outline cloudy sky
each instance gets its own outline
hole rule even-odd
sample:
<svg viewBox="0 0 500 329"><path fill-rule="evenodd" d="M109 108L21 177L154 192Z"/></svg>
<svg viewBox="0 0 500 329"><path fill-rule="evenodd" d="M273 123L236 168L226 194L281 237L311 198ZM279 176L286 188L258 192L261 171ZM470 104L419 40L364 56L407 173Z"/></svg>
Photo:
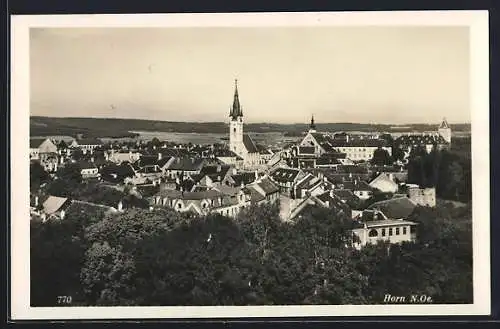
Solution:
<svg viewBox="0 0 500 329"><path fill-rule="evenodd" d="M321 122L404 123L436 123L445 116L452 123L470 122L469 85L469 45L467 28L455 27L294 27L251 28L47 28L30 29L30 93L31 115L74 117L104 117L135 118L174 121L227 121L236 77L246 122L269 122L288 123L307 122L312 114Z"/></svg>

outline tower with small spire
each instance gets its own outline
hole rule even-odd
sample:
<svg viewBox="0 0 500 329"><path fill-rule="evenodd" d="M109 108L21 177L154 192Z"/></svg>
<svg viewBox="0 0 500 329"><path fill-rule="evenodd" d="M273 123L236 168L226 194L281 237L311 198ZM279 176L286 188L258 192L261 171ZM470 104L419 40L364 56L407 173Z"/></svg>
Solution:
<svg viewBox="0 0 500 329"><path fill-rule="evenodd" d="M230 109L229 138L229 142L230 150L241 156L244 151L243 136L243 113L241 105L239 100L237 79L235 79L235 90L234 94L232 107Z"/></svg>
<svg viewBox="0 0 500 329"><path fill-rule="evenodd" d="M311 116L311 121L309 129L310 134L311 133L315 133L316 131L316 126L314 120L314 115Z"/></svg>
<svg viewBox="0 0 500 329"><path fill-rule="evenodd" d="M450 144L451 142L451 129L445 117L443 119L438 129L438 132L440 136L442 136L445 141Z"/></svg>

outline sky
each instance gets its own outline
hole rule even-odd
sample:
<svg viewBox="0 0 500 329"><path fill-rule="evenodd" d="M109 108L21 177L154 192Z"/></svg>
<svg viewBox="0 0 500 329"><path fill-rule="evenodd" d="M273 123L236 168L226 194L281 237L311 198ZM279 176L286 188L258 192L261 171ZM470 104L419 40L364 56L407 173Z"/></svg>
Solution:
<svg viewBox="0 0 500 329"><path fill-rule="evenodd" d="M444 116L451 123L470 123L469 58L469 40L467 27L400 27L396 26L358 27L311 27L95 28L32 28L30 34L30 115L65 117L108 117L174 121L227 121L234 91L234 80L238 79L239 95L246 122L307 123L313 113L317 123L343 122L399 124L410 123L438 123Z"/></svg>

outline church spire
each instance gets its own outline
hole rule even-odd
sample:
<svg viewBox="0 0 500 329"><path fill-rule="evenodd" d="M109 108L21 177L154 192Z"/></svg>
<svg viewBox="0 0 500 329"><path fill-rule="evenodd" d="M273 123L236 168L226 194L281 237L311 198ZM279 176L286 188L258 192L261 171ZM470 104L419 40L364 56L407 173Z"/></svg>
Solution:
<svg viewBox="0 0 500 329"><path fill-rule="evenodd" d="M316 126L314 120L314 115L311 116L311 121L309 129L310 132L315 132L316 130Z"/></svg>
<svg viewBox="0 0 500 329"><path fill-rule="evenodd" d="M235 90L234 95L233 104L230 111L230 116L234 119L243 116L242 109L241 104L240 106L238 91L237 79L235 79Z"/></svg>

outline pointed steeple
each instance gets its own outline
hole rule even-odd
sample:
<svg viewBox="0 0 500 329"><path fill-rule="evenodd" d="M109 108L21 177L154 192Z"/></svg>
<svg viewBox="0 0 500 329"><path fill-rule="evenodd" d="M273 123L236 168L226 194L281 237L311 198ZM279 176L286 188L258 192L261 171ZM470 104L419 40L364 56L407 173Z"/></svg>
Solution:
<svg viewBox="0 0 500 329"><path fill-rule="evenodd" d="M242 109L241 105L240 105L238 92L237 79L235 79L235 90L234 95L233 104L230 110L230 115L233 119L237 119L239 117L243 116Z"/></svg>
<svg viewBox="0 0 500 329"><path fill-rule="evenodd" d="M439 127L439 129L448 129L449 127L449 125L446 119L447 118L443 118L443 120Z"/></svg>
<svg viewBox="0 0 500 329"><path fill-rule="evenodd" d="M312 115L311 119L310 128L311 130L315 130L316 128L314 120L314 115Z"/></svg>
<svg viewBox="0 0 500 329"><path fill-rule="evenodd" d="M316 132L316 126L314 120L314 115L311 116L311 121L309 129L309 132L314 133Z"/></svg>

